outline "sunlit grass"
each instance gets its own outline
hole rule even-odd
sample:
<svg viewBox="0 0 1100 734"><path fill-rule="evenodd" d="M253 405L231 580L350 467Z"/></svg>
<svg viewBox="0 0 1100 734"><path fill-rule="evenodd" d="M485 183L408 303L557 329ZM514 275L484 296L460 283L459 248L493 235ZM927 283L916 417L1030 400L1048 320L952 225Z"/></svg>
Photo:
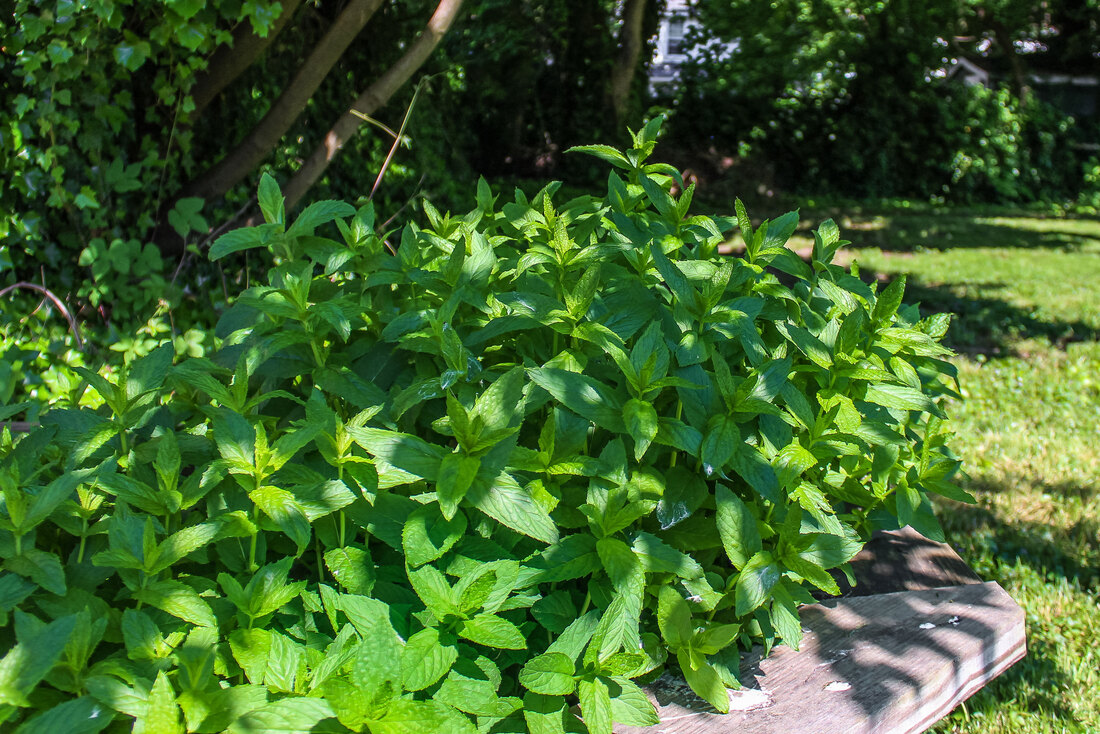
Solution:
<svg viewBox="0 0 1100 734"><path fill-rule="evenodd" d="M1026 610L1029 655L932 729L939 734L1032 734L1100 731L1100 415L1100 221L999 217L993 218L889 214L852 219L844 235L856 245L849 254L867 271L887 277L908 274L911 298L929 310L959 313L949 338L956 350L965 401L951 407L958 435L954 445L969 473L968 488L978 497L979 505L944 507L941 516L951 542L982 578L1000 583Z"/></svg>

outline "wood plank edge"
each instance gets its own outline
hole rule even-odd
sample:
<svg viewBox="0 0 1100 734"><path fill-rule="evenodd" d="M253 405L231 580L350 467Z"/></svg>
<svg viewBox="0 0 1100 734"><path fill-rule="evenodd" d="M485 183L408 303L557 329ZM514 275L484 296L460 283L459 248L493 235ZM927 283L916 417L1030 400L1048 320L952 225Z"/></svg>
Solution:
<svg viewBox="0 0 1100 734"><path fill-rule="evenodd" d="M1027 654L1024 610L1017 605L1018 618L1013 625L1009 634L1003 635L995 639L993 661L966 677L962 684L938 689L951 692L937 701L934 694L929 703L914 713L914 718L897 729L891 730L888 734L921 734L951 713L955 708L1002 674ZM1008 599L1012 598L998 586Z"/></svg>

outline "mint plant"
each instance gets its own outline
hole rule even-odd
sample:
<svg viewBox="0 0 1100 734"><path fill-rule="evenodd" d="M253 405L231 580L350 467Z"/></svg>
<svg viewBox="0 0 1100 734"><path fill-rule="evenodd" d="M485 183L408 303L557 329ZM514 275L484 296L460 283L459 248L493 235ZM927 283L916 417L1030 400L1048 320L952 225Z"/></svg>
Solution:
<svg viewBox="0 0 1100 734"><path fill-rule="evenodd" d="M460 217L425 206L427 226L379 232L372 207L317 201L288 223L278 186L265 177L258 193L266 224L226 234L212 246L211 257L264 246L275 258L265 284L244 292L221 320L213 356L175 360L168 345L134 361L112 381L81 367L85 384L33 434L3 441L1 466L0 719L20 732L73 731L587 732L609 734L614 722L643 726L658 722L641 686L669 669L718 711L728 710L727 687L737 687L739 649L800 643L798 608L818 592L838 594L836 578L874 529L909 525L940 538L928 493L962 499L940 397L953 392L955 373L939 343L949 319L902 306L901 280L879 291L830 261L842 242L832 221L820 225L809 264L783 246L799 222L794 212L754 228L739 202L735 221L688 215L693 189L673 197L674 168L648 162L661 121L635 133L633 148L581 147L612 165L606 194L554 203L556 184L504 203L481 181L474 210ZM725 228L737 225L747 248L742 258L718 255ZM103 399L99 409L78 406L88 387Z"/></svg>

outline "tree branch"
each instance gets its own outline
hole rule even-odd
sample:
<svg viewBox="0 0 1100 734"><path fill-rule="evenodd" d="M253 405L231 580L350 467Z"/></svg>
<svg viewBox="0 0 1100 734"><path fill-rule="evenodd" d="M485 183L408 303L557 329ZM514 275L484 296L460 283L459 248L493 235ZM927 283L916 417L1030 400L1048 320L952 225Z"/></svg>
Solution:
<svg viewBox="0 0 1100 734"><path fill-rule="evenodd" d="M33 290L42 294L54 304L66 320L76 342L77 349L83 352L84 344L77 322L60 298L47 288L34 283L22 281L0 290L0 297L4 297L9 293L17 289L26 289Z"/></svg>
<svg viewBox="0 0 1100 734"><path fill-rule="evenodd" d="M305 61L294 78L265 116L236 147L218 163L197 179L186 186L181 196L197 196L207 200L222 196L233 186L241 181L267 156L297 119L316 90L343 53L381 4L383 0L351 0Z"/></svg>
<svg viewBox="0 0 1100 734"><path fill-rule="evenodd" d="M290 180L283 190L288 211L296 205L308 190L320 177L338 152L363 122L362 116L370 116L390 99L426 61L452 25L464 0L441 0L424 30L402 56L357 98L351 109L340 117L295 175Z"/></svg>
<svg viewBox="0 0 1100 734"><path fill-rule="evenodd" d="M622 13L622 26L619 39L620 49L611 72L608 93L611 108L617 124L621 125L626 117L629 96L642 50L642 32L645 9L645 0L625 0Z"/></svg>
<svg viewBox="0 0 1100 734"><path fill-rule="evenodd" d="M300 4L302 0L281 0L282 10L265 36L261 37L254 32L250 23L242 23L235 33L232 45L220 45L212 56L205 70L198 74L191 93L196 108L191 113L191 121L196 120L213 100L242 73L252 65L287 25Z"/></svg>

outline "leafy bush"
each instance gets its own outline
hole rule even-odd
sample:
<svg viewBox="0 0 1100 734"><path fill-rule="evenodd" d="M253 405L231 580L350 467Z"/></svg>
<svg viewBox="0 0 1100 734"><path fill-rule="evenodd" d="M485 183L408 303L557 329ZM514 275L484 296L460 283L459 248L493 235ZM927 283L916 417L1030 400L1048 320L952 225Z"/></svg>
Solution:
<svg viewBox="0 0 1100 734"><path fill-rule="evenodd" d="M955 100L948 119L953 156L948 169L951 173L951 183L944 188L953 198L965 201L1031 202L1035 201L1064 202L1083 192L1086 181L1074 145L1074 119L1045 103L1032 98L1023 104L1006 89L993 90L975 85Z"/></svg>
<svg viewBox="0 0 1100 734"><path fill-rule="evenodd" d="M748 249L742 259L717 255L725 221L688 215L692 189L673 197L674 169L645 163L660 124L655 120L625 154L601 145L581 149L613 164L606 195L553 203L554 185L502 205L482 182L475 209L460 218L425 205L430 227L376 234L373 208L318 201L287 227L278 187L265 177L258 197L268 223L224 235L211 255L267 246L276 258L266 284L246 291L220 322L218 352L174 364L169 344L133 362L111 381L80 367L79 372L105 402L98 410L70 406L47 413L41 430L3 446L0 601L6 655L0 663L0 716L23 731L127 729L158 731L564 732L581 726L570 708L577 701L588 732L610 733L613 721L653 725L657 717L638 685L675 666L715 709L728 708L726 686L737 686L739 646L799 642L798 605L811 601L810 589L839 593L835 578L874 528L909 524L938 538L927 492L959 497L938 396L955 376L938 341L949 321L901 307L901 281L879 292L829 261L841 242L831 221L820 226L809 265L783 246L798 222L793 213L754 228L739 204L737 220ZM334 220L340 240L317 235Z"/></svg>

